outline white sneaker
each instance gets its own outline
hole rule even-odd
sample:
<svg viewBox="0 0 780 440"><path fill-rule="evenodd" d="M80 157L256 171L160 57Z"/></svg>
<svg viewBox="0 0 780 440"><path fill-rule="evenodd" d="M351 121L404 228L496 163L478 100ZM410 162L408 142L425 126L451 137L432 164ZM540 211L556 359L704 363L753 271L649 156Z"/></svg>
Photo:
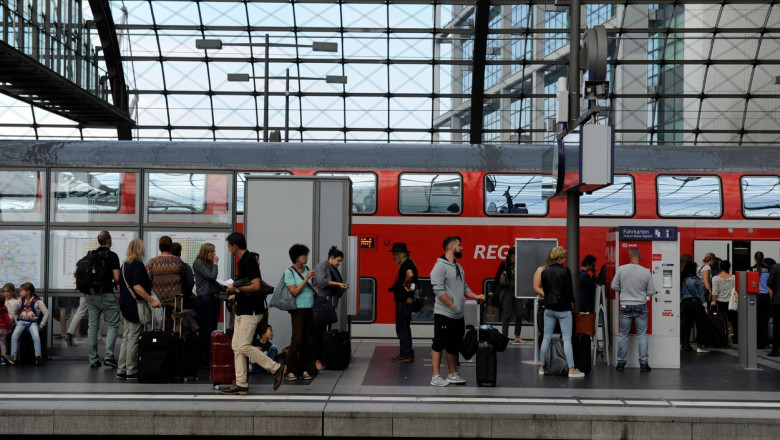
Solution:
<svg viewBox="0 0 780 440"><path fill-rule="evenodd" d="M574 372L569 371L568 376L570 378L581 378L585 376L586 375L582 372L578 370L577 370Z"/></svg>
<svg viewBox="0 0 780 440"><path fill-rule="evenodd" d="M463 379L457 372L455 373L449 374L445 380L451 384L465 384L467 380Z"/></svg>
<svg viewBox="0 0 780 440"><path fill-rule="evenodd" d="M431 382L429 383L433 386L441 387L445 387L449 385L450 383L449 381L445 379L440 376L433 376Z"/></svg>

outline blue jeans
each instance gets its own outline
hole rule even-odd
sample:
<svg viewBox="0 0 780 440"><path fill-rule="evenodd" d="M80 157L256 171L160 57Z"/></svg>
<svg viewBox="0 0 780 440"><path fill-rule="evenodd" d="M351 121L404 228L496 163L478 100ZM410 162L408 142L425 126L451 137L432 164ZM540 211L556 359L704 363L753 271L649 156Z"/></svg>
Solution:
<svg viewBox="0 0 780 440"><path fill-rule="evenodd" d="M114 358L114 348L119 326L119 309L115 293L107 293L105 294L95 294L86 296L86 301L88 313L88 333L89 355L89 361L92 365L99 360L98 355L98 336L101 313L105 316L108 324L108 328L106 338L105 359Z"/></svg>
<svg viewBox="0 0 780 440"><path fill-rule="evenodd" d="M571 311L554 311L549 309L545 309L544 314L544 332L543 339L540 351L540 359L543 364L546 362L546 357L555 327L556 319L560 324L565 355L569 368L574 368L575 366L571 341L572 337L573 320Z"/></svg>
<svg viewBox="0 0 780 440"><path fill-rule="evenodd" d="M648 356L648 341L647 337L648 317L648 311L646 304L628 305L621 307L619 317L619 331L617 357L617 363L626 363L628 336L632 321L635 325L637 333L638 342L639 360L639 364L647 364L649 359Z"/></svg>
<svg viewBox="0 0 780 440"><path fill-rule="evenodd" d="M271 345L271 346L266 354L270 359L275 361L278 353L278 349L276 345ZM248 374L252 374L258 371L263 370L258 364L250 362L248 365Z"/></svg>
<svg viewBox="0 0 780 440"><path fill-rule="evenodd" d="M414 351L412 347L411 319L412 309L412 304L405 303L396 303L396 333L400 344L400 357L414 358Z"/></svg>
<svg viewBox="0 0 780 440"><path fill-rule="evenodd" d="M17 357L17 352L19 339L25 330L28 330L32 338L34 346L34 351L36 356L40 356L42 354L40 337L39 332L39 326L37 322L17 321L16 325L13 332L11 342L11 357Z"/></svg>

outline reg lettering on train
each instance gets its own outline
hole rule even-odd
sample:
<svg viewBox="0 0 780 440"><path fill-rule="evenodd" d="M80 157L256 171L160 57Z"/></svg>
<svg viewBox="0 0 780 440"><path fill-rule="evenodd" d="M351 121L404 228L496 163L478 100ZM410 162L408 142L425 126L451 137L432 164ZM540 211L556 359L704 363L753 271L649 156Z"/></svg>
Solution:
<svg viewBox="0 0 780 440"><path fill-rule="evenodd" d="M509 245L476 245L474 253L474 259L486 259L490 260L501 259L505 259L507 253L511 246Z"/></svg>

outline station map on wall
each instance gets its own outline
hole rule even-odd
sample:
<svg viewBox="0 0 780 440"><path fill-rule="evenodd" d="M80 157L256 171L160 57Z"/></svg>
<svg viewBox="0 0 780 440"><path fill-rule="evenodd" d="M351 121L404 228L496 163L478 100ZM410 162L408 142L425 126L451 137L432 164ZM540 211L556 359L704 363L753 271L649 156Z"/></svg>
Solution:
<svg viewBox="0 0 780 440"><path fill-rule="evenodd" d="M184 262L192 265L196 258L202 244L207 243L212 243L215 247L216 253L222 261L228 261L227 247L225 241L228 233L197 232L183 231L156 231L152 232L147 232L148 239L146 243L147 252L147 260L159 254L158 246L159 238L164 235L170 236L173 241L182 244L182 253L181 257Z"/></svg>
<svg viewBox="0 0 780 440"><path fill-rule="evenodd" d="M98 248L97 236L101 230L58 230L52 231L51 238L50 252L53 257L50 262L54 270L50 272L55 276L49 281L50 287L57 289L75 289L75 279L73 275L78 260L85 256L88 252ZM118 255L120 262L124 261L127 247L130 241L136 237L136 233L132 231L110 231L112 239L111 250Z"/></svg>
<svg viewBox="0 0 780 440"><path fill-rule="evenodd" d="M0 235L0 282L4 283L9 282L14 283L17 287L24 282L32 282L36 287L40 287L42 283L41 271L43 266L42 257L42 248L43 232L27 230L1 230Z"/></svg>

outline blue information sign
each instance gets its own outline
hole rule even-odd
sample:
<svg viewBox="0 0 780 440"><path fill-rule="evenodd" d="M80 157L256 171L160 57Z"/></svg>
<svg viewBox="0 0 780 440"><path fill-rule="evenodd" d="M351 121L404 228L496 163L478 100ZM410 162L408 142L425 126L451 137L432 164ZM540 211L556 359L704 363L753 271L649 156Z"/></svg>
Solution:
<svg viewBox="0 0 780 440"><path fill-rule="evenodd" d="M661 227L651 226L626 226L617 228L620 240L649 241L676 241L678 236L678 231L677 227L673 227L665 226Z"/></svg>

